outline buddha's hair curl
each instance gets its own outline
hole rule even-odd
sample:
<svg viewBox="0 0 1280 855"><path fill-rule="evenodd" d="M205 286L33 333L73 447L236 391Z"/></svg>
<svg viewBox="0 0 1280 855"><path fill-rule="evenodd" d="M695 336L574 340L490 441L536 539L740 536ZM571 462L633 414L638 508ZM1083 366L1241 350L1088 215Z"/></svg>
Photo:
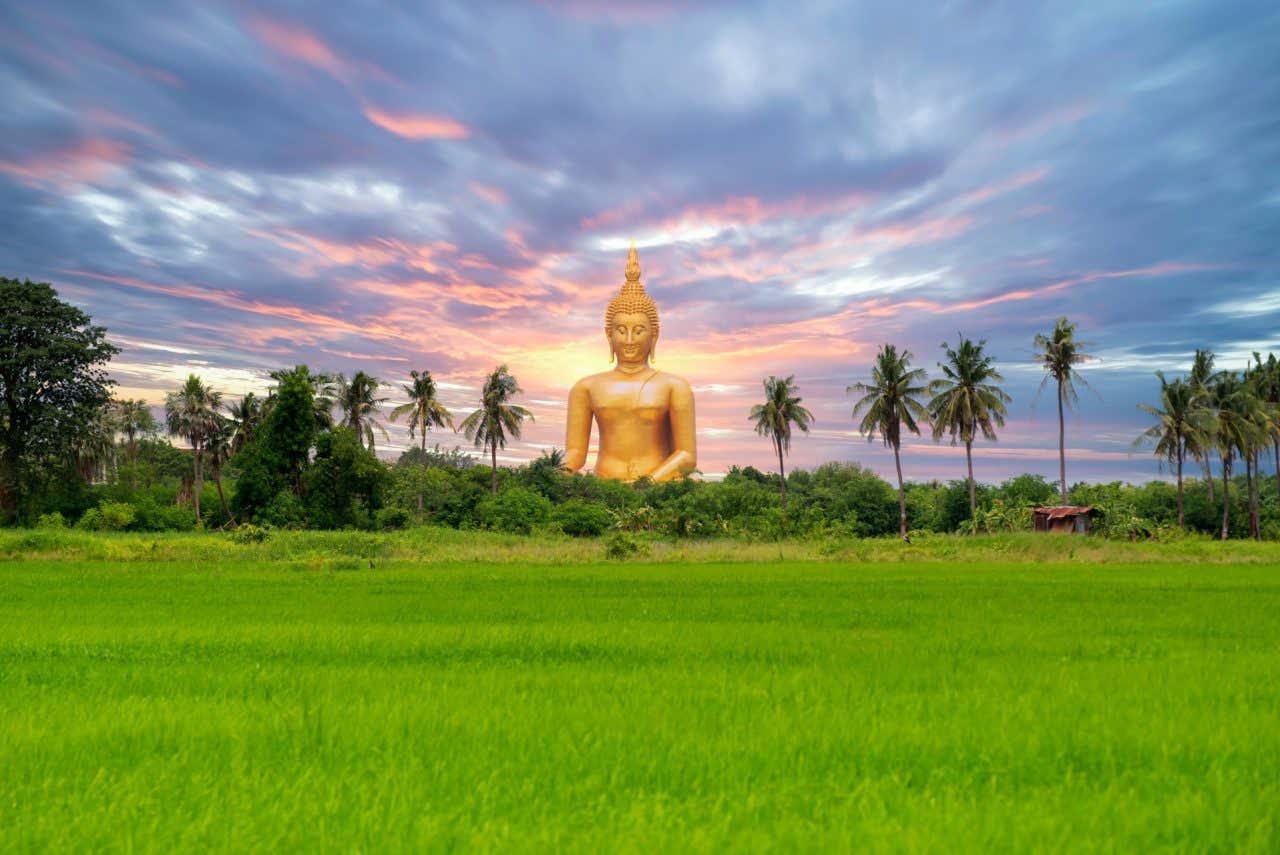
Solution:
<svg viewBox="0 0 1280 855"><path fill-rule="evenodd" d="M659 333L659 315L656 303L646 292L640 280L640 269L634 245L630 250L626 271L626 279L619 293L612 298L606 309L604 327L606 338L610 337L616 315L643 313L649 321L652 345L650 351L651 359L656 353L656 344Z"/></svg>

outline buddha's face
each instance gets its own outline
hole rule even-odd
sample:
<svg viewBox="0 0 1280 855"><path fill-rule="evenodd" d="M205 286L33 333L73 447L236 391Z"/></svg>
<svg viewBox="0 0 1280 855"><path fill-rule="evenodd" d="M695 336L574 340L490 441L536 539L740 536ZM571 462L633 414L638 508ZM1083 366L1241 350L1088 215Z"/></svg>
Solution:
<svg viewBox="0 0 1280 855"><path fill-rule="evenodd" d="M612 325L609 331L609 338L611 347L620 364L645 364L649 358L652 350L653 342L649 320L645 313L619 313L614 316Z"/></svg>

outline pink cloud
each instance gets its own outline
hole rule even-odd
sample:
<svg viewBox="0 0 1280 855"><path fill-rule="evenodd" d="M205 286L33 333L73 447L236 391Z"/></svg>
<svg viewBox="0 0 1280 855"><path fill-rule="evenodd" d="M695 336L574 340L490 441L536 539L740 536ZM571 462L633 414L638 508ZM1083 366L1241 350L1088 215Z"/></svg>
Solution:
<svg viewBox="0 0 1280 855"><path fill-rule="evenodd" d="M437 114L424 114L408 113L394 114L374 107L365 107L364 114L369 121L387 131L403 138L418 141L430 139L459 140L468 138L471 134L469 129L451 117Z"/></svg>
<svg viewBox="0 0 1280 855"><path fill-rule="evenodd" d="M94 183L108 171L129 161L132 149L124 143L101 137L92 137L65 147L48 149L24 160L0 160L0 172L12 175L30 185L48 182L63 186Z"/></svg>

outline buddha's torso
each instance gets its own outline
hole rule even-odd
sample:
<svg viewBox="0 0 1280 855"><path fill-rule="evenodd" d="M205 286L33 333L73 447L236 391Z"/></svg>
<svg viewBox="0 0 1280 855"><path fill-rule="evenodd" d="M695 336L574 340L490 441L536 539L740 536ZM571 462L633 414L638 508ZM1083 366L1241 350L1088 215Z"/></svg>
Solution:
<svg viewBox="0 0 1280 855"><path fill-rule="evenodd" d="M599 431L599 444L595 472L600 477L631 480L650 474L672 453L674 445L670 415L673 377L651 368L629 375L616 370L590 376L585 381L590 399L590 408Z"/></svg>

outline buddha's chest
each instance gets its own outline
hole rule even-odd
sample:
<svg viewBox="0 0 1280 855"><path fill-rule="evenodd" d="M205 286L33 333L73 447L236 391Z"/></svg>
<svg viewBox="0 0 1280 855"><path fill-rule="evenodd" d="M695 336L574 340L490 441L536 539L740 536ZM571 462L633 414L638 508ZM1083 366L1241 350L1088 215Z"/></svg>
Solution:
<svg viewBox="0 0 1280 855"><path fill-rule="evenodd" d="M603 424L640 423L665 421L669 413L669 395L664 387L652 381L614 381L594 390L592 396L592 408L598 420Z"/></svg>

